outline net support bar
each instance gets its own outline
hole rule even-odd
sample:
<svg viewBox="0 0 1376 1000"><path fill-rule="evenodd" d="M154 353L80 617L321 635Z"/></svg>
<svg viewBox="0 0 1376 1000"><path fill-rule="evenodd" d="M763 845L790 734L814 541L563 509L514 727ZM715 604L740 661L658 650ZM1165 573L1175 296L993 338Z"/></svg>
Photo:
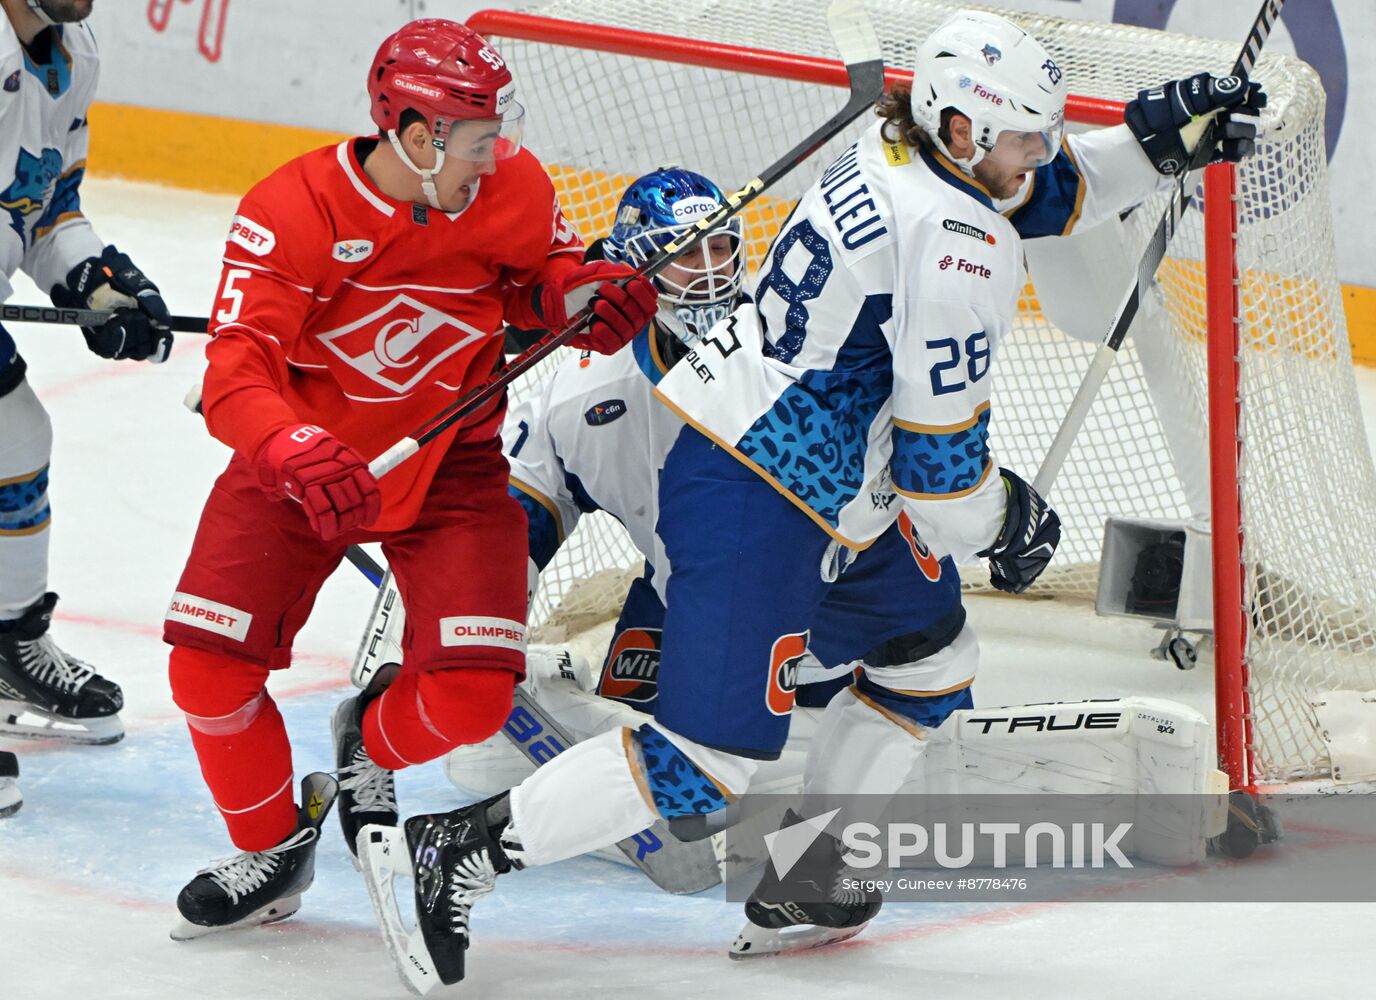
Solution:
<svg viewBox="0 0 1376 1000"><path fill-rule="evenodd" d="M1240 449L1239 322L1240 291L1236 252L1237 232L1236 171L1230 163L1207 167L1204 179L1204 234L1207 280L1208 392L1215 638L1215 695L1220 766L1229 776L1230 789L1252 789L1253 761L1244 640L1247 631L1246 608L1243 601L1242 524L1238 473Z"/></svg>

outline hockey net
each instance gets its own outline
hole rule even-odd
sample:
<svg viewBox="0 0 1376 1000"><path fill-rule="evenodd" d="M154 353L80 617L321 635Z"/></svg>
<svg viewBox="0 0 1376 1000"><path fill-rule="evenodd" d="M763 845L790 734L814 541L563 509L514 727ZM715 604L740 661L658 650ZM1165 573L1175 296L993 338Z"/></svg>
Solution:
<svg viewBox="0 0 1376 1000"><path fill-rule="evenodd" d="M1210 490L1237 492L1241 507L1243 593L1236 615L1242 659L1225 684L1238 686L1242 718L1235 720L1252 762L1244 781L1322 774L1329 760L1311 702L1327 691L1376 689L1376 552L1364 527L1376 522L1376 483L1359 407L1334 258L1323 133L1324 95L1314 72L1294 59L1266 53L1255 70L1270 95L1267 138L1237 173L1237 256L1240 304L1239 473L1223 482L1211 471L1207 448L1206 290L1203 212L1191 209L1174 237L1156 285L1059 477L1051 497L1064 522L1063 542L1036 595L1093 599L1106 516L1208 521ZM833 60L821 2L679 0L556 0L524 13L482 12L469 22L506 56L528 101L527 141L552 171L565 211L588 239L609 232L616 202L629 180L668 162L682 163L734 190L842 104L841 75L820 69L817 57ZM1057 304L1028 284L1016 328L994 364L994 412L1017 416L992 422L993 446L1000 463L1030 475L1037 469L1164 204L1164 195L1110 229L1111 252L1101 240L1082 252L1073 287L1079 302ZM1044 42L1071 82L1070 121L1098 125L1142 87L1205 69L1226 73L1239 45L1131 27L1004 12ZM531 617L538 634L551 639L613 614L640 560L617 522L598 514L587 518L544 577ZM755 203L746 214L750 259L757 264L797 197L872 119L864 118ZM910 69L919 41L958 7L925 0L869 0L890 71ZM1093 290L1106 320L1068 336L1065 330Z"/></svg>

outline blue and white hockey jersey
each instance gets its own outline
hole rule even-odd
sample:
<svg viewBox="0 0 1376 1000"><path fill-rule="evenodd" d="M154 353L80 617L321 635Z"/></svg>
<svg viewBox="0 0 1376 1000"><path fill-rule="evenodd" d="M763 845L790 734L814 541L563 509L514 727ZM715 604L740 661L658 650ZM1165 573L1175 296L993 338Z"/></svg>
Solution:
<svg viewBox="0 0 1376 1000"><path fill-rule="evenodd" d="M37 62L22 46L8 18L0 17L0 302L12 293L9 277L22 268L44 292L64 281L70 269L89 257L100 255L104 245L80 211L79 187L84 174L88 142L87 111L98 81L98 56L94 38L84 22L45 30L47 54Z"/></svg>
<svg viewBox="0 0 1376 1000"><path fill-rule="evenodd" d="M656 528L659 513L658 478L667 454L683 425L679 418L652 398L653 387L669 369L648 326L627 347L609 356L587 352L565 362L544 382L537 393L508 411L502 439L511 468L511 490L526 509L530 522L531 558L543 569L584 513L603 509L622 521L635 545L657 571L653 580L662 602L669 568Z"/></svg>
<svg viewBox="0 0 1376 1000"><path fill-rule="evenodd" d="M785 224L762 265L756 297L720 325L657 386L657 395L681 416L780 489L832 537L855 549L867 547L906 509L929 545L963 562L990 545L1004 520L1005 494L988 446L991 371L1001 341L1011 330L1025 274L1021 238L1064 234L1114 216L1170 182L1155 172L1125 125L1068 138L1056 160L1032 174L1017 197L997 206L984 188L939 154L885 141L878 121L812 185Z"/></svg>

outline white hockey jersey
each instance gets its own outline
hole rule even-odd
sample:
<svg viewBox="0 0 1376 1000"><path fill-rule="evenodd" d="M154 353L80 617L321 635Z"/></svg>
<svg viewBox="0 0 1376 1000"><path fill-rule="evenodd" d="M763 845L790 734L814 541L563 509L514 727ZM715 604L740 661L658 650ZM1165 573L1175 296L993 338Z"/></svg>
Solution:
<svg viewBox="0 0 1376 1000"><path fill-rule="evenodd" d="M576 525L581 514L604 509L623 523L636 547L656 570L653 581L662 601L669 568L657 533L659 472L683 422L652 398L653 386L670 370L649 327L624 348L609 356L585 352L564 362L542 385L539 391L507 412L502 441L510 464L512 489L535 503L525 503L531 518L532 558L543 568Z"/></svg>
<svg viewBox="0 0 1376 1000"><path fill-rule="evenodd" d="M80 211L79 187L84 173L88 142L87 111L98 81L98 57L94 37L84 22L48 29L39 36L40 61L36 61L22 46L8 18L0 17L0 302L12 293L9 277L22 268L44 292L64 281L70 269L89 257L99 255L104 246Z"/></svg>
<svg viewBox="0 0 1376 1000"><path fill-rule="evenodd" d="M905 508L929 545L964 562L992 543L1004 519L1005 493L988 445L991 378L999 344L1011 329L1025 272L1020 237L1060 235L1114 216L1170 182L1155 172L1125 125L1070 137L1055 161L1032 174L1017 197L997 206L985 189L941 155L883 140L878 121L807 192L778 235L763 264L755 299L724 321L657 386L657 395L676 412L774 485L840 543L860 550L877 538Z"/></svg>

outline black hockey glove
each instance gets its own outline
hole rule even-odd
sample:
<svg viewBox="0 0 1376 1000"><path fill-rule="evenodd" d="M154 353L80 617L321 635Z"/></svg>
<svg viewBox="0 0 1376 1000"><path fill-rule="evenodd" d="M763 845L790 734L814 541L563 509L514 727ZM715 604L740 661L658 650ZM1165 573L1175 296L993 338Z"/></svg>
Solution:
<svg viewBox="0 0 1376 1000"><path fill-rule="evenodd" d="M992 546L976 555L990 560L991 586L1008 593L1022 593L1033 583L1049 563L1060 540L1061 528L1059 517L1031 485L1009 470L999 469L1007 495L1007 505L1004 524Z"/></svg>
<svg viewBox="0 0 1376 1000"><path fill-rule="evenodd" d="M55 285L50 293L53 303L60 308L79 308L113 311L114 315L99 327L82 327L90 350L103 358L163 362L167 360L173 343L170 314L157 288L127 256L112 245L104 248L100 256L89 258L71 270L64 285Z"/></svg>
<svg viewBox="0 0 1376 1000"><path fill-rule="evenodd" d="M1179 131L1202 114L1219 111L1214 147L1209 162L1237 162L1254 152L1261 111L1268 100L1259 83L1243 81L1239 76L1215 77L1207 73L1201 73L1186 79L1170 81L1159 87L1143 90L1125 107L1124 120L1159 173L1173 176L1186 169L1191 157Z"/></svg>

